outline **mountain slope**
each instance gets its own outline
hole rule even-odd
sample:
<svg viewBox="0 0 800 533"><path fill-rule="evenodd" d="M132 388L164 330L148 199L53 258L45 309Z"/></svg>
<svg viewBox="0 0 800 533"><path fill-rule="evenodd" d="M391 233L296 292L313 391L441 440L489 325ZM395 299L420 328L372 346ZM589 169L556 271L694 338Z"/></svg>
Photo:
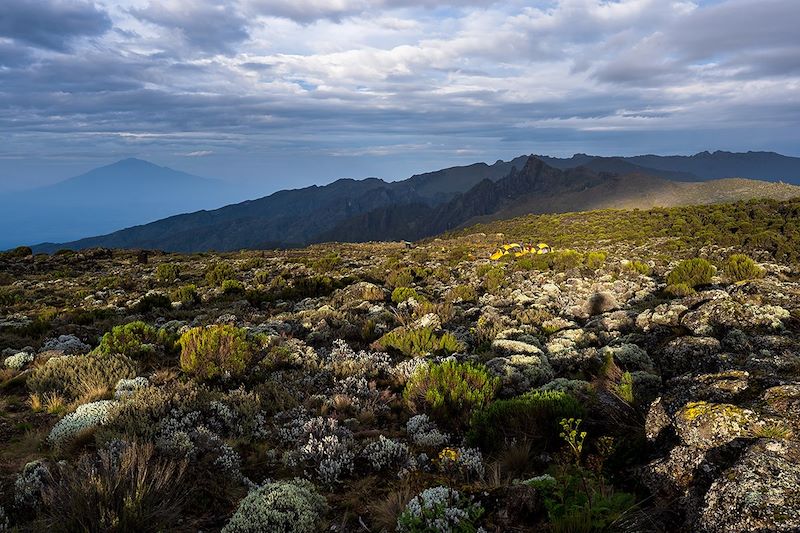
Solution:
<svg viewBox="0 0 800 533"><path fill-rule="evenodd" d="M173 213L219 206L235 200L237 193L222 182L196 176L136 159L126 159L46 187L3 195L0 199L0 249L24 243L39 242L43 240L68 240L91 234L106 232L165 217Z"/></svg>
<svg viewBox="0 0 800 533"><path fill-rule="evenodd" d="M745 179L727 179L702 182L677 182L643 174L620 175L609 173L596 173L586 167L561 170L551 167L538 158L530 157L522 171L514 170L505 178L496 182L485 180L469 191L440 206L394 206L355 217L320 235L316 240L320 242L332 240L361 241L396 239L418 239L474 223L509 218L530 213L553 213L617 207L622 208L642 208L725 202L755 198L789 199L800 196L800 187Z"/></svg>

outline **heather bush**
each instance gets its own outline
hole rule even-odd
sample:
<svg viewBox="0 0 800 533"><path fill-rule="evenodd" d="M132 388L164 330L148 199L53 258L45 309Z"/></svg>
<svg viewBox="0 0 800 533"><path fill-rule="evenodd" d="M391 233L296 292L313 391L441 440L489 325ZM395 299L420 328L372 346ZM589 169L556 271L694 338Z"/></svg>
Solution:
<svg viewBox="0 0 800 533"><path fill-rule="evenodd" d="M675 286L683 284L692 289L700 286L709 284L715 272L714 266L706 260L701 258L695 258L682 261L669 273L666 280L668 286Z"/></svg>
<svg viewBox="0 0 800 533"><path fill-rule="evenodd" d="M491 376L482 365L447 361L443 363L428 365L419 369L411 378L406 385L403 396L409 408L414 412L427 413L441 423L456 426L469 420L473 410L483 408L491 402L499 386L499 380Z"/></svg>
<svg viewBox="0 0 800 533"><path fill-rule="evenodd" d="M178 265L173 263L163 263L158 265L156 272L156 276L159 282L164 283L171 283L179 278L180 274L180 270Z"/></svg>
<svg viewBox="0 0 800 533"><path fill-rule="evenodd" d="M138 303L134 306L134 310L138 313L144 314L149 313L155 309L170 309L172 304L170 298L163 294L153 292L146 295L140 299Z"/></svg>
<svg viewBox="0 0 800 533"><path fill-rule="evenodd" d="M171 296L174 301L177 301L186 306L194 305L200 303L200 297L197 291L197 287L193 284L188 284L180 287L173 291Z"/></svg>
<svg viewBox="0 0 800 533"><path fill-rule="evenodd" d="M604 265L608 255L604 252L594 251L588 253L585 258L585 263L587 267L593 270L596 270L600 268Z"/></svg>
<svg viewBox="0 0 800 533"><path fill-rule="evenodd" d="M438 336L430 326L418 329L398 328L386 334L375 343L383 349L394 349L408 356L415 357L429 354L448 355L463 349L461 343L451 334L446 332Z"/></svg>
<svg viewBox="0 0 800 533"><path fill-rule="evenodd" d="M239 377L243 375L251 361L253 353L252 347L246 336L246 331L231 325L214 325L207 327L198 327L190 329L181 336L178 342L181 347L180 364L183 371L201 380L206 380L221 377Z"/></svg>
<svg viewBox="0 0 800 533"><path fill-rule="evenodd" d="M232 279L235 274L233 267L229 264L225 262L218 262L208 266L205 272L205 279L207 284L211 286L220 286L225 280Z"/></svg>
<svg viewBox="0 0 800 533"><path fill-rule="evenodd" d="M73 466L65 462L60 464L53 483L47 485L42 492L43 530L62 532L87 531L97 532L114 531L166 531L176 527L184 502L190 497L191 488L186 483L186 462L156 456L152 444L140 444L117 441L98 451L97 456L85 455Z"/></svg>
<svg viewBox="0 0 800 533"><path fill-rule="evenodd" d="M342 258L336 252L330 252L312 262L312 268L323 274L329 273L342 263Z"/></svg>
<svg viewBox="0 0 800 533"><path fill-rule="evenodd" d="M323 517L327 510L327 504L324 497L319 494L313 484L303 479L267 483L251 491L240 503L236 511L226 526L222 529L222 533L258 533L270 531L288 533L313 533L321 530Z"/></svg>
<svg viewBox="0 0 800 533"><path fill-rule="evenodd" d="M394 303L398 304L411 298L419 302L425 299L419 295L415 289L407 287L396 287L392 293L391 298Z"/></svg>
<svg viewBox="0 0 800 533"><path fill-rule="evenodd" d="M27 379L27 385L31 392L41 396L51 393L55 393L61 396L67 401L72 401L87 395L92 395L113 390L119 380L137 376L134 362L126 356L121 354L90 354L82 356L63 356L51 358L43 365L36 368Z"/></svg>
<svg viewBox="0 0 800 533"><path fill-rule="evenodd" d="M234 279L227 279L222 282L221 289L225 295L239 295L244 293L244 288L243 284L239 281Z"/></svg>
<svg viewBox="0 0 800 533"><path fill-rule="evenodd" d="M141 321L136 321L123 325L115 326L112 331L105 334L95 352L103 355L122 354L134 359L143 359L152 357L157 352L171 351L174 347L176 338L164 330L155 328Z"/></svg>
<svg viewBox="0 0 800 533"><path fill-rule="evenodd" d="M484 409L475 412L471 420L468 441L491 453L497 452L503 447L514 442L527 441L546 447L558 441L559 421L564 418L581 417L584 412L582 405L572 396L560 391L532 391L516 398L496 401Z"/></svg>
<svg viewBox="0 0 800 533"><path fill-rule="evenodd" d="M728 278L732 281L736 282L760 278L764 276L764 270L759 267L752 259L745 255L741 254L735 254L730 256L723 266L723 270Z"/></svg>
<svg viewBox="0 0 800 533"><path fill-rule="evenodd" d="M666 286L665 291L670 294L677 297L684 297L692 295L696 293L693 287L690 286L686 283L679 283L675 284L671 284Z"/></svg>
<svg viewBox="0 0 800 533"><path fill-rule="evenodd" d="M456 285L449 290L444 299L449 302L475 302L477 299L477 292L473 286L469 285Z"/></svg>

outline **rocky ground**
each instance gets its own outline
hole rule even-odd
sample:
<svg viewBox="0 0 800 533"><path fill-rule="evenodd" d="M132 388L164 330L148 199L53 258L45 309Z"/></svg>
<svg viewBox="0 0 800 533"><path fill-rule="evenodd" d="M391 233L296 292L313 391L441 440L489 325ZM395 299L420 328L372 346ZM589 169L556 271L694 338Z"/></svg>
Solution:
<svg viewBox="0 0 800 533"><path fill-rule="evenodd" d="M578 242L549 256L492 262L487 256L508 237L485 231L454 234L408 246L401 243L331 244L301 250L190 255L95 250L51 255L6 254L0 266L0 530L185 531L658 531L729 532L800 531L800 270L754 243L747 252L759 265L749 276L735 275L728 259L743 250L713 242L675 250L670 236ZM688 291L666 290L669 276L684 258L703 257L716 266L710 278ZM217 340L190 338L197 331L219 333Z"/></svg>

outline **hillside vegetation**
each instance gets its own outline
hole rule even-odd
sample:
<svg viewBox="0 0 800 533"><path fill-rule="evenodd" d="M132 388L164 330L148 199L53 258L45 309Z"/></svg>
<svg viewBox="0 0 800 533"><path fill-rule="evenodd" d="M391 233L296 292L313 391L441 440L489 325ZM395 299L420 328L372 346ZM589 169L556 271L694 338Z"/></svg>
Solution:
<svg viewBox="0 0 800 533"><path fill-rule="evenodd" d="M698 532L797 531L800 527L800 258L800 199L644 210L614 210L531 216L487 223L417 242L327 243L300 249L191 254L99 249L38 255L23 247L0 255L0 531L168 531L633 532ZM554 253L489 260L497 245L515 241L551 244Z"/></svg>

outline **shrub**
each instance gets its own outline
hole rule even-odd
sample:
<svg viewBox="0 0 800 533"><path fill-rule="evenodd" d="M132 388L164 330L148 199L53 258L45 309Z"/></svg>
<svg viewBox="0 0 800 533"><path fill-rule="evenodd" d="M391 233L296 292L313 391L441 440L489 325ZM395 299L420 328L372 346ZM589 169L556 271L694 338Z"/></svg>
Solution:
<svg viewBox="0 0 800 533"><path fill-rule="evenodd" d="M499 379L491 376L482 365L474 365L470 363L458 363L450 360L439 364L431 364L416 370L406 385L403 396L409 408L414 412L423 412L429 414L439 422L451 425L468 421L473 409L481 409L491 402L499 386Z"/></svg>
<svg viewBox="0 0 800 533"><path fill-rule="evenodd" d="M255 282L262 285L267 285L271 281L272 277L269 271L262 270L255 273L254 278Z"/></svg>
<svg viewBox="0 0 800 533"><path fill-rule="evenodd" d="M424 298L419 295L415 289L407 287L398 287L393 290L391 297L392 301L397 304L409 299L412 298L419 302L424 301Z"/></svg>
<svg viewBox="0 0 800 533"><path fill-rule="evenodd" d="M170 309L172 303L170 299L163 294L157 293L150 293L141 298L134 308L137 313L148 313L157 308L164 309Z"/></svg>
<svg viewBox="0 0 800 533"><path fill-rule="evenodd" d="M186 462L156 457L152 444L140 444L117 441L114 446L99 450L97 457L86 455L73 467L66 463L60 464L54 483L47 485L42 492L45 529L52 531L166 531L175 527L190 489L185 483Z"/></svg>
<svg viewBox="0 0 800 533"><path fill-rule="evenodd" d="M667 285L674 286L684 284L692 289L700 286L709 284L715 272L715 268L707 260L700 258L691 259L682 261L667 275Z"/></svg>
<svg viewBox="0 0 800 533"><path fill-rule="evenodd" d="M313 261L312 267L319 272L324 274L330 272L342 263L342 259L336 252L329 252L324 256Z"/></svg>
<svg viewBox="0 0 800 533"><path fill-rule="evenodd" d="M504 269L500 267L493 267L485 273L483 282L486 289L489 293L496 291L506 283L506 277Z"/></svg>
<svg viewBox="0 0 800 533"><path fill-rule="evenodd" d="M528 441L548 447L558 441L559 421L563 418L581 417L584 412L583 406L573 396L561 391L532 391L521 396L506 400L498 400L482 410L475 412L472 418L468 435L469 442L489 452L497 452L502 447L515 441Z"/></svg>
<svg viewBox="0 0 800 533"><path fill-rule="evenodd" d="M123 325L115 326L112 331L105 334L95 352L103 355L122 354L134 359L142 359L150 357L160 350L171 350L174 345L176 339L164 330L157 329L141 321L136 321Z"/></svg>
<svg viewBox="0 0 800 533"><path fill-rule="evenodd" d="M156 276L158 280L163 283L170 283L178 279L180 274L180 270L178 264L168 263L163 263L158 265L156 272Z"/></svg>
<svg viewBox="0 0 800 533"><path fill-rule="evenodd" d="M436 533L440 532L459 533L473 533L479 530L477 523L485 510L470 499L451 488L443 486L438 486L426 489L410 500L405 509L398 518L396 531L403 533Z"/></svg>
<svg viewBox="0 0 800 533"><path fill-rule="evenodd" d="M626 268L634 272L636 272L642 275L648 275L651 273L651 269L649 265L643 262L636 260L628 261L625 265Z"/></svg>
<svg viewBox="0 0 800 533"><path fill-rule="evenodd" d="M91 354L83 356L65 356L52 358L45 364L35 369L27 379L27 385L31 392L41 395L52 393L57 393L69 401L81 398L82 396L104 390L113 390L119 379L132 378L136 376L135 366L132 360L121 354L104 355L100 354Z"/></svg>
<svg viewBox="0 0 800 533"><path fill-rule="evenodd" d="M178 341L181 347L180 363L183 371L202 380L228 376L237 377L243 375L252 358L252 348L246 337L246 332L231 325L215 325L204 328L200 327L193 328L184 333Z"/></svg>
<svg viewBox="0 0 800 533"><path fill-rule="evenodd" d="M438 336L431 327L417 329L411 329L399 328L387 333L377 341L377 345L383 349L395 349L407 356L414 357L430 354L450 354L461 350L464 346L451 334L446 332Z"/></svg>
<svg viewBox="0 0 800 533"><path fill-rule="evenodd" d="M592 270L596 270L602 267L605 263L607 256L605 252L592 251L594 252L590 252L586 255L585 262L586 266Z"/></svg>
<svg viewBox="0 0 800 533"><path fill-rule="evenodd" d="M22 258L27 257L33 255L33 252L31 248L27 246L20 246L11 250L1 253L0 256L10 259L17 258Z"/></svg>
<svg viewBox="0 0 800 533"><path fill-rule="evenodd" d="M195 305L200 302L200 297L194 284L187 284L176 289L172 294L172 300L180 302L185 306Z"/></svg>
<svg viewBox="0 0 800 533"><path fill-rule="evenodd" d="M48 435L47 440L54 448L59 448L84 434L85 432L93 430L109 421L109 413L112 407L115 402L108 400L102 400L81 405L73 412L68 414L63 418L57 422Z"/></svg>
<svg viewBox="0 0 800 533"><path fill-rule="evenodd" d="M474 287L470 285L456 285L449 290L446 296L446 301L453 302L461 301L466 302L475 302L477 299L477 293Z"/></svg>
<svg viewBox="0 0 800 533"><path fill-rule="evenodd" d="M696 291L686 283L679 283L668 285L665 289L665 291L670 294L677 297L684 297L689 296L695 294Z"/></svg>
<svg viewBox="0 0 800 533"><path fill-rule="evenodd" d="M219 286L226 280L233 278L235 274L232 266L225 262L218 262L207 267L205 274L206 283L211 286Z"/></svg>
<svg viewBox="0 0 800 533"><path fill-rule="evenodd" d="M225 295L236 295L244 293L244 287L242 283L237 280L231 279L223 281L221 286L222 290Z"/></svg>
<svg viewBox="0 0 800 533"><path fill-rule="evenodd" d="M759 267L752 259L745 255L741 254L735 254L730 256L724 265L723 270L727 276L732 281L742 281L760 278L764 276L764 270Z"/></svg>
<svg viewBox="0 0 800 533"><path fill-rule="evenodd" d="M241 502L228 524L222 529L222 533L256 533L268 531L278 531L288 533L313 533L322 529L322 517L327 511L327 504L324 497L319 494L311 482L301 479L267 483L251 491Z"/></svg>
<svg viewBox="0 0 800 533"><path fill-rule="evenodd" d="M583 257L581 253L574 250L567 249L565 250L553 253L551 260L552 268L557 271L566 271L579 267L583 260Z"/></svg>
<svg viewBox="0 0 800 533"><path fill-rule="evenodd" d="M391 271L387 276L386 281L387 285L393 287L405 287L411 284L414 280L413 274L410 268L402 268Z"/></svg>

